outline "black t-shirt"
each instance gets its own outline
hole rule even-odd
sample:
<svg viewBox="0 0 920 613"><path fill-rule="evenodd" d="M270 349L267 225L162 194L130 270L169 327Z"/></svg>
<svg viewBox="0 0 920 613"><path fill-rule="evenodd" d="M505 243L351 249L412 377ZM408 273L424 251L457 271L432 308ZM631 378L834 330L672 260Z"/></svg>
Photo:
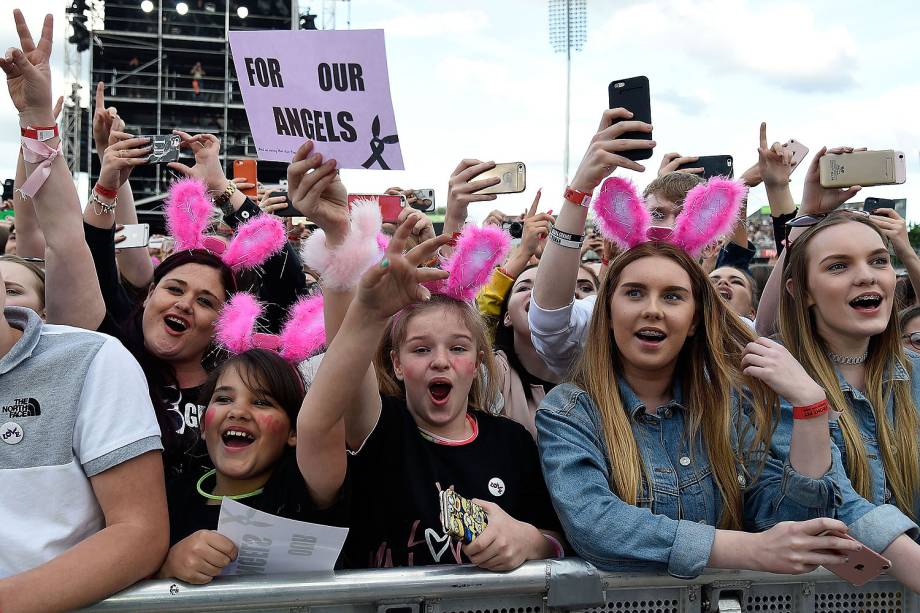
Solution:
<svg viewBox="0 0 920 613"><path fill-rule="evenodd" d="M212 468L201 428L208 399L200 399L201 386L179 389L169 386L160 389L160 396L163 400L162 414L166 417L161 427L164 431L164 466L167 482L186 475L199 476L207 469Z"/></svg>
<svg viewBox="0 0 920 613"><path fill-rule="evenodd" d="M304 481L297 465L294 451L285 453L260 494L238 500L242 504L261 511L289 519L342 527L347 527L346 486L339 499L331 508L318 510L309 495ZM167 495L170 525L170 546L200 530L216 530L220 511L220 504L209 504L209 500L197 492L197 483L204 472L185 475L167 485ZM215 476L210 476L202 485L202 490L210 493L215 485Z"/></svg>
<svg viewBox="0 0 920 613"><path fill-rule="evenodd" d="M350 456L348 469L351 492L351 529L344 549L353 568L417 566L436 564L469 563L458 546L443 532L440 519L439 492L453 486L457 493L469 499L477 498L497 504L513 518L546 530L560 530L541 472L537 449L532 437L522 426L504 417L471 410L478 432L473 439L461 445L450 445L434 442L420 432L402 398L383 397L383 407L379 422L358 453Z"/></svg>

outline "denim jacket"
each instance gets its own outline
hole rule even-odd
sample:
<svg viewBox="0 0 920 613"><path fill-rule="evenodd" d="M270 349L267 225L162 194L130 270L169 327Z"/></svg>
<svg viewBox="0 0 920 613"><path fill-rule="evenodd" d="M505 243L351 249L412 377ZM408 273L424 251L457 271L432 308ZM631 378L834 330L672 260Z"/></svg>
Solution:
<svg viewBox="0 0 920 613"><path fill-rule="evenodd" d="M840 388L848 402L850 413L859 427L866 445L869 468L872 481L872 496L868 501L855 492L845 471L847 452L842 432L836 419L832 418L829 424L834 456L833 477L841 491L842 501L837 510L837 518L848 524L852 536L876 551L884 551L898 535L906 532L916 540L920 534L918 526L896 507L890 504L892 496L888 487L878 441L874 411L869 399L845 380L840 372L836 371ZM792 415L792 404L781 398L782 416L771 442L771 452L780 456L788 453L791 441ZM884 382L896 380L910 380L914 403L920 405L920 377L912 377L902 365L894 364ZM920 372L920 355L907 351L913 372ZM893 420L893 399L889 399L886 414L889 421ZM920 516L920 499L913 509L914 516Z"/></svg>
<svg viewBox="0 0 920 613"><path fill-rule="evenodd" d="M691 578L700 574L708 562L722 508L721 499L699 434L691 443L686 436L686 420L679 383L675 385L674 399L650 415L625 381L619 381L619 389L644 464L645 476L636 507L624 502L611 489L609 468L600 417L588 393L572 384L557 385L544 400L535 416L542 468L557 513L572 546L585 559L603 570L665 570L677 578ZM756 479L749 475L757 469L738 465L738 480L742 487L745 528L760 531L784 520L800 520L833 515L840 496L830 476L816 480L805 477L772 457L768 457ZM742 428L748 423L744 413L732 412Z"/></svg>

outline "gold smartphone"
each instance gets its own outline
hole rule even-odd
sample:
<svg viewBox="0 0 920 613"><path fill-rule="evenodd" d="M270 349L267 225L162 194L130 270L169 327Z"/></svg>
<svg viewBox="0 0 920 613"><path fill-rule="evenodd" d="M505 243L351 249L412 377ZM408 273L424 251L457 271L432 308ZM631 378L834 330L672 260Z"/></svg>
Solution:
<svg viewBox="0 0 920 613"><path fill-rule="evenodd" d="M497 164L493 169L485 171L473 178L479 180L497 177L501 179L500 183L475 192L481 194L493 194L516 193L523 192L526 188L526 168L524 163L520 162L506 163Z"/></svg>
<svg viewBox="0 0 920 613"><path fill-rule="evenodd" d="M879 150L877 151L859 151L851 153L825 155L820 161L820 184L826 188L840 188L858 185L865 187L877 185L900 184L906 182L906 164L904 152L889 150Z"/></svg>

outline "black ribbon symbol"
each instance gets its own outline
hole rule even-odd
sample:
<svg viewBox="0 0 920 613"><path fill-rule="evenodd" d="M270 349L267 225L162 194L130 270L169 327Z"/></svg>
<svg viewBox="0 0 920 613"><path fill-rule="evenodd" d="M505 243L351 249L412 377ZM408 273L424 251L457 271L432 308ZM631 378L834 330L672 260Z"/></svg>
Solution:
<svg viewBox="0 0 920 613"><path fill-rule="evenodd" d="M390 170L382 156L384 150L385 144L393 144L399 142L398 136L396 134L380 138L380 125L379 116L375 116L372 125L372 138L370 142L371 155L361 166L368 169L376 163L384 170Z"/></svg>

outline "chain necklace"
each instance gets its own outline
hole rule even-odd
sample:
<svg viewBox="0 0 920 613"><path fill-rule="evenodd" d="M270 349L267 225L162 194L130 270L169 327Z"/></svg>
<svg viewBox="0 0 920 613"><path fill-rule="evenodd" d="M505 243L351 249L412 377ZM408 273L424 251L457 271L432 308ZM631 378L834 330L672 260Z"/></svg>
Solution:
<svg viewBox="0 0 920 613"><path fill-rule="evenodd" d="M829 351L827 353L828 358L834 363L842 365L857 365L865 363L868 355L868 351L858 356L841 356Z"/></svg>

